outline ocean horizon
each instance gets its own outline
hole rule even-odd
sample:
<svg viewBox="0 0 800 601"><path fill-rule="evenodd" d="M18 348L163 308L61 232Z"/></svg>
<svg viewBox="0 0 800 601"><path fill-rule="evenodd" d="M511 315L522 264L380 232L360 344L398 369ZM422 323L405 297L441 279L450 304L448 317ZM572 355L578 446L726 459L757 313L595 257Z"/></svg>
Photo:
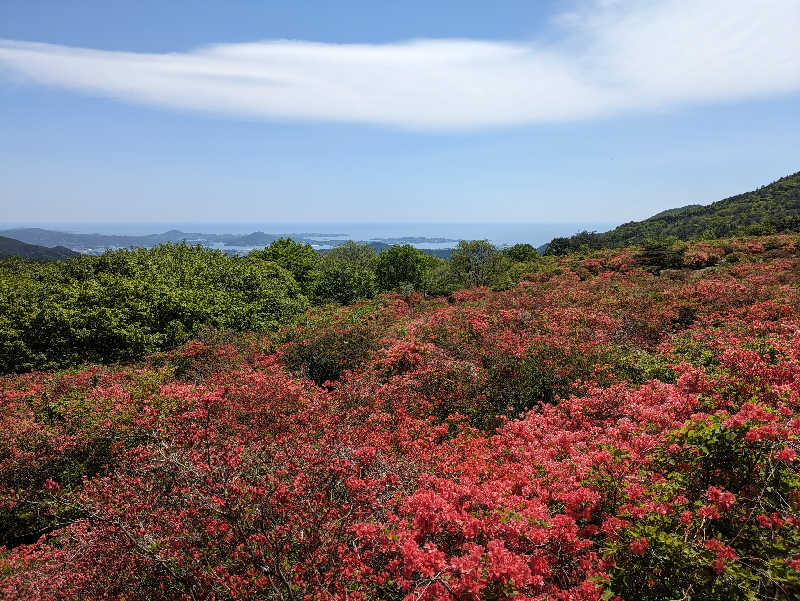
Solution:
<svg viewBox="0 0 800 601"><path fill-rule="evenodd" d="M189 221L137 222L1 222L1 230L32 227L78 234L130 235L158 234L173 230L189 233L216 234L247 234L258 231L278 235L302 235L307 239L333 240L380 241L408 238L443 238L446 242L413 242L420 248L450 248L459 240L484 239L501 246L523 243L539 246L548 242L554 237L569 236L581 231L606 231L618 224L610 222L572 222L556 223L534 222L315 222L269 222L253 221L231 222L195 222Z"/></svg>

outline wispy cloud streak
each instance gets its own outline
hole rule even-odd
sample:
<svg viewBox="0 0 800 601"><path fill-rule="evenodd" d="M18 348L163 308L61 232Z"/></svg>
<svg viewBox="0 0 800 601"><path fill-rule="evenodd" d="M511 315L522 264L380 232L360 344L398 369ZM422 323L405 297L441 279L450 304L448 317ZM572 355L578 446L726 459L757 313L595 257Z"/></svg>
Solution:
<svg viewBox="0 0 800 601"><path fill-rule="evenodd" d="M459 130L533 123L579 120L622 113L661 110L680 105L718 102L800 92L800 0L716 0L700 1L599 0L580 5L572 12L555 16L549 41L502 42L467 39L416 40L384 44L335 44L282 40L209 46L183 53L151 54L96 50L0 39L0 73L38 83L152 105L261 119L361 122L415 129Z"/></svg>

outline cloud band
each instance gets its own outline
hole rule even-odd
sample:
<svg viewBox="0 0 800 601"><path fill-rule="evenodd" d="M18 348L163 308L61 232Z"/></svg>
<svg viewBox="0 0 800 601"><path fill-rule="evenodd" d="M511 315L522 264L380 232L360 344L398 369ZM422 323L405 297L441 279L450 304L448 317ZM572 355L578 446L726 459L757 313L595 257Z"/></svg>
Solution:
<svg viewBox="0 0 800 601"><path fill-rule="evenodd" d="M628 112L661 110L679 105L715 102L790 93L800 90L800 0L663 2L609 0L587 4L553 19L557 42L508 42L465 39L418 40L384 44L332 44L283 40L210 46L183 53L152 54L96 50L0 39L0 72L39 83L151 105L261 119L360 122L414 129L457 130L586 119Z"/></svg>

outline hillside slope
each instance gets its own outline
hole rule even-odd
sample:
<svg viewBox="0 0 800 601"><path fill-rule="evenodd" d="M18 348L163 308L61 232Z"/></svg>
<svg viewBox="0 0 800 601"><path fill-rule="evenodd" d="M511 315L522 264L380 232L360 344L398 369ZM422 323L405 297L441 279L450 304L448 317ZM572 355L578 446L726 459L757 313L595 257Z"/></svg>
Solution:
<svg viewBox="0 0 800 601"><path fill-rule="evenodd" d="M684 241L702 236L716 238L739 234L750 226L763 223L779 231L796 231L800 226L800 171L755 190L718 201L708 205L692 205L664 211L643 221L626 223L602 235L606 245L615 247L638 243L650 237L674 237Z"/></svg>
<svg viewBox="0 0 800 601"><path fill-rule="evenodd" d="M12 238L0 236L0 257L10 257L15 256L39 260L55 260L73 258L81 254L71 250L62 246L50 247L28 244Z"/></svg>
<svg viewBox="0 0 800 601"><path fill-rule="evenodd" d="M642 244L645 240L671 238L687 241L701 238L712 239L741 235L758 235L779 232L800 232L800 171L758 189L704 205L695 204L663 211L645 220L625 223L610 231L602 233L583 232L569 238L555 238L548 246L549 254L562 254L583 248L614 248Z"/></svg>

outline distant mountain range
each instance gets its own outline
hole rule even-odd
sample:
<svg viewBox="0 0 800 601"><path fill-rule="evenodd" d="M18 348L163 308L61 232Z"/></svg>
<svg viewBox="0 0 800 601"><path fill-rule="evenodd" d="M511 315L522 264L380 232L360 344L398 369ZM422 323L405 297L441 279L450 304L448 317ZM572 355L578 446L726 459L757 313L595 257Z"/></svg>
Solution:
<svg viewBox="0 0 800 601"><path fill-rule="evenodd" d="M643 221L625 223L605 233L583 232L569 238L555 238L547 246L547 253L561 254L585 247L592 248L613 248L641 244L648 240L673 238L686 241L701 238L720 238L741 235L756 235L777 232L800 232L800 171L753 191L734 196L706 205L695 204L663 211Z"/></svg>
<svg viewBox="0 0 800 601"><path fill-rule="evenodd" d="M706 205L695 204L663 211L643 221L625 223L605 233L582 232L570 237L555 238L537 250L553 254L562 254L582 249L613 248L640 244L653 239L693 240L699 238L717 238L739 235L755 235L776 232L800 232L800 171L753 191L737 195ZM246 253L248 249L265 246L282 237L290 236L299 242L313 244L317 249L336 246L344 242L345 238L338 234L303 233L297 234L270 234L260 231L244 234L212 234L171 230L159 234L137 235L121 235L74 233L35 228L17 228L0 231L0 256L18 255L34 258L66 258L81 253L98 254L108 249L135 247L150 247L169 242L221 247L230 254ZM379 251L391 245L425 243L444 244L458 242L449 238L410 236L410 237L374 239L367 242ZM425 249L426 253L449 257L450 248Z"/></svg>
<svg viewBox="0 0 800 601"><path fill-rule="evenodd" d="M185 232L175 229L163 233L142 235L129 235L73 233L32 227L1 230L0 235L18 242L45 247L65 247L84 254L99 254L107 250L134 247L143 247L147 248L166 243L177 243L200 244L204 246L220 247L230 254L241 254L249 249L266 246L282 237L290 236L298 242L311 244L317 248L328 248L336 246L346 241L346 237L340 234L310 233L288 234L270 234L259 231L246 234L215 234L192 232ZM417 243L440 244L454 243L458 240L440 237L407 236L409 237L388 238L366 242L379 251L386 247L397 244L413 244ZM442 256L449 256L449 249L436 249L425 251Z"/></svg>
<svg viewBox="0 0 800 601"><path fill-rule="evenodd" d="M73 249L87 251L99 248L151 247L162 243L175 242L218 243L231 246L246 246L267 245L278 239L279 235L256 232L249 234L212 234L185 232L173 230L158 234L138 235L123 235L74 233L35 228L17 228L0 231L0 234L31 244L50 246L62 245Z"/></svg>
<svg viewBox="0 0 800 601"><path fill-rule="evenodd" d="M67 259L81 254L63 246L50 247L30 244L11 238L0 236L0 257L6 257L17 256L25 258L40 260L54 260Z"/></svg>

